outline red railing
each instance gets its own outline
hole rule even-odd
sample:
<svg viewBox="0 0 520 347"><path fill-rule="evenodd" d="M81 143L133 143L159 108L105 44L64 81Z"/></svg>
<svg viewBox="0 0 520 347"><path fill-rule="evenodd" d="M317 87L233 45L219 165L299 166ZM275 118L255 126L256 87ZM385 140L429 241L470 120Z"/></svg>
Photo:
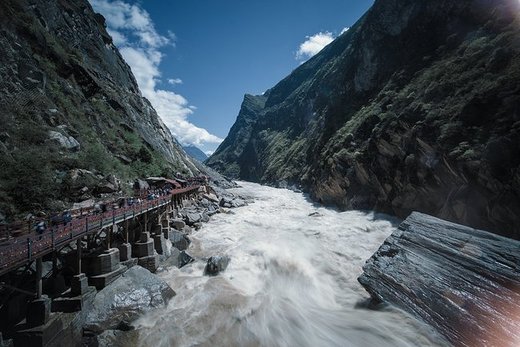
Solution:
<svg viewBox="0 0 520 347"><path fill-rule="evenodd" d="M147 200L120 208L109 210L103 213L90 215L78 215L74 217L70 223L47 228L41 235L33 232L20 236L12 238L2 245L0 245L0 275L18 267L31 260L40 257L53 251L83 236L106 227L108 227L151 210L153 210L172 202L173 197L197 190L200 186L197 185L184 188L172 190L169 194L160 196L152 200Z"/></svg>

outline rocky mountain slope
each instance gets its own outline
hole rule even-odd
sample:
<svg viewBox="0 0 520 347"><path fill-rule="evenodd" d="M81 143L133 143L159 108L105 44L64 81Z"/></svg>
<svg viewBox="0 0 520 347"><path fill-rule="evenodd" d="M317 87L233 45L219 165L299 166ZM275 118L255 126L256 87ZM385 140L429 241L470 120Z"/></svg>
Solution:
<svg viewBox="0 0 520 347"><path fill-rule="evenodd" d="M417 0L376 0L372 8L349 30L262 96L246 95L236 122L225 140L207 163L222 173L232 177L275 184L282 181L302 186L318 201L348 209L374 209L405 217L414 209L446 219L520 239L520 48L520 3L516 0L475 0L441 1Z"/></svg>
<svg viewBox="0 0 520 347"><path fill-rule="evenodd" d="M203 162L209 157L201 150L197 147L193 145L185 145L187 146L183 146L183 149L188 155L202 163Z"/></svg>
<svg viewBox="0 0 520 347"><path fill-rule="evenodd" d="M146 99L142 97L132 72L121 56L105 29L105 19L94 12L87 0L2 0L0 4L0 125L0 164L3 168L0 173L0 214L13 215L20 212L66 207L70 202L83 200L100 194L113 192L129 186L121 183L131 182L135 177L150 175L171 175L178 172L188 176L198 171Z"/></svg>

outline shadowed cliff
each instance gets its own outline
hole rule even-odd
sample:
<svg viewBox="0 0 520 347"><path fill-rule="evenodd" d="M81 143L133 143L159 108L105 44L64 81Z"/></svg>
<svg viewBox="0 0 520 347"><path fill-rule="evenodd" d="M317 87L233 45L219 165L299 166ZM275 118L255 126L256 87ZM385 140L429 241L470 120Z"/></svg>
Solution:
<svg viewBox="0 0 520 347"><path fill-rule="evenodd" d="M242 179L274 184L284 181L302 186L318 201L348 209L374 209L405 217L414 210L519 239L518 226L520 212L520 44L519 2L515 0L472 0L452 1L380 0L349 30L262 96L246 96L237 120L226 139L207 163L224 174Z"/></svg>
<svg viewBox="0 0 520 347"><path fill-rule="evenodd" d="M129 66L125 63L106 30L105 19L94 12L87 0L35 0L5 0L0 2L0 160L0 216L46 209L61 209L72 203L103 194L130 189L128 183L138 176L159 175L170 176L178 172L191 176L199 171L192 163L148 101L141 94Z"/></svg>

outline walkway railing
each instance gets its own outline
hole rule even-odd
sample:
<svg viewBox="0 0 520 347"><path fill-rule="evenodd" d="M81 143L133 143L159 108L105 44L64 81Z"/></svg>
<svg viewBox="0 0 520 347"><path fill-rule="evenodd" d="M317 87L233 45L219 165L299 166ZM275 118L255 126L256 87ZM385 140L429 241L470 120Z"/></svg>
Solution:
<svg viewBox="0 0 520 347"><path fill-rule="evenodd" d="M114 225L126 220L134 218L146 212L151 211L171 203L175 196L195 191L199 189L199 184L185 188L172 190L169 194L160 196L153 200L149 200L134 204L130 206L114 209L95 215L77 216L69 223L47 228L41 235L34 232L13 238L7 242L0 246L0 276L21 266L26 263L50 253L65 246L69 243L86 235Z"/></svg>

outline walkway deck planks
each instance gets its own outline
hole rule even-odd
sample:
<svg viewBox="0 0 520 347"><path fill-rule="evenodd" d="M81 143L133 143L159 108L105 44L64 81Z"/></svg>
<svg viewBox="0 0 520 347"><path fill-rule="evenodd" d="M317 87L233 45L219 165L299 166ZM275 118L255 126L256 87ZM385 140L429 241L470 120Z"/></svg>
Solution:
<svg viewBox="0 0 520 347"><path fill-rule="evenodd" d="M0 276L21 266L33 260L60 249L71 242L83 237L83 236L97 232L104 228L118 224L128 219L132 219L142 214L170 204L175 196L181 195L193 192L199 189L199 184L185 188L179 189L175 189L168 195L161 196L156 199L114 210L110 210L98 215L80 216L73 219L71 223L50 228L42 234L31 233L13 238L7 244L5 243L0 246Z"/></svg>

